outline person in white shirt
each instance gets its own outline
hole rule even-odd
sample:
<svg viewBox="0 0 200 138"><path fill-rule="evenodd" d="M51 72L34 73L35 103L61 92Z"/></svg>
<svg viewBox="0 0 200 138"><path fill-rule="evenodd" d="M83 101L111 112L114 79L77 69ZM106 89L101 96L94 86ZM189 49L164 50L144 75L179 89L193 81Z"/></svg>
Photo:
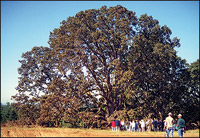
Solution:
<svg viewBox="0 0 200 138"><path fill-rule="evenodd" d="M145 130L145 124L144 120L141 120L140 123L141 124L142 132L146 131Z"/></svg>
<svg viewBox="0 0 200 138"><path fill-rule="evenodd" d="M172 113L169 113L167 118L165 120L167 126L166 129L166 137L169 137L169 133L171 133L171 137L173 137L173 129L174 119L172 117Z"/></svg>
<svg viewBox="0 0 200 138"><path fill-rule="evenodd" d="M132 132L135 132L135 121L133 119L131 123L130 121L130 127Z"/></svg>
<svg viewBox="0 0 200 138"><path fill-rule="evenodd" d="M123 119L121 122L121 129L124 130L125 130L125 123Z"/></svg>

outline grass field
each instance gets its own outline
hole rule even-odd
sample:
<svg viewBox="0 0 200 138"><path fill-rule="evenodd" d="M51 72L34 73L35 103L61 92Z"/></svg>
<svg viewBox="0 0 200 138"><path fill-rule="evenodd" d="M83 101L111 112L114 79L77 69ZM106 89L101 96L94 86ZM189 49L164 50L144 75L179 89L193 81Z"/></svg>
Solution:
<svg viewBox="0 0 200 138"><path fill-rule="evenodd" d="M10 127L1 127L1 137L165 137L167 133L163 132L128 132L124 131L118 132L112 132L111 130L107 130L89 129L85 129L65 128L46 128L38 127L30 128ZM184 137L199 137L199 130L188 130L185 134L184 132ZM178 137L178 133L176 130L174 133L174 137Z"/></svg>

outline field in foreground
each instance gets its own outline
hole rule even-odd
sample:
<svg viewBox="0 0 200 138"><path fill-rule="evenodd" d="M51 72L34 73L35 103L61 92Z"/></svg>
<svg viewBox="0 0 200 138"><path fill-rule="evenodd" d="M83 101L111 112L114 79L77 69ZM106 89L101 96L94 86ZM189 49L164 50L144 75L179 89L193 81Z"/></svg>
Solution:
<svg viewBox="0 0 200 138"><path fill-rule="evenodd" d="M84 129L64 128L44 128L40 127L30 128L10 127L1 127L1 137L165 137L166 132L128 132L124 131L120 132L113 132L110 130L106 130L88 129ZM188 130L185 134L184 132L184 137L199 137L199 130ZM178 137L178 133L176 130L174 133L174 137Z"/></svg>

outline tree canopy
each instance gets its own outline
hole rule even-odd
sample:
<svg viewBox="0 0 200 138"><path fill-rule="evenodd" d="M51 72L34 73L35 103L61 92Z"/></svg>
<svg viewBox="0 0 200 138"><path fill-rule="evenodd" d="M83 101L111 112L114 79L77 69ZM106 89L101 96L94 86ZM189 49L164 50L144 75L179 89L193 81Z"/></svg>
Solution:
<svg viewBox="0 0 200 138"><path fill-rule="evenodd" d="M104 6L99 9L91 9L79 12L74 16L62 21L60 27L53 30L50 34L48 43L50 47L39 46L35 46L32 50L22 54L21 67L17 70L20 75L17 88L18 92L13 98L16 101L15 106L17 111L23 108L32 111L25 115L22 111L20 114L26 118L31 118L31 123L37 123L48 126L60 126L63 122L67 122L74 126L86 126L101 127L106 124L110 117L117 112L125 111L128 116L136 117L140 118L145 117L156 117L163 119L169 111L174 113L181 112L185 113L185 107L181 108L182 101L187 105L187 97L181 93L188 93L189 98L194 100L190 103L199 109L196 104L199 100L198 96L199 82L195 82L199 68L197 69L198 64L192 64L189 70L186 61L177 56L175 47L180 47L180 39L171 37L172 32L169 27L159 25L159 21L146 14L142 15L138 18L135 16L135 12L130 11L119 5L117 6L108 8ZM189 80L186 75L192 76Z"/></svg>

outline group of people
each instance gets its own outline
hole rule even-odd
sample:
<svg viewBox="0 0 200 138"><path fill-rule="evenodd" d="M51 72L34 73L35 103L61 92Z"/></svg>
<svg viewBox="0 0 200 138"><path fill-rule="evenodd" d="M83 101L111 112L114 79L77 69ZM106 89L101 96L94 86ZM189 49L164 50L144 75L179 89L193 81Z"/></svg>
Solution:
<svg viewBox="0 0 200 138"><path fill-rule="evenodd" d="M126 121L122 120L121 121L117 120L113 120L112 123L112 129L113 131L117 130L116 131L122 130L133 131L131 132L139 131L139 124L136 120L136 123L134 120L130 121L128 121L128 118Z"/></svg>
<svg viewBox="0 0 200 138"><path fill-rule="evenodd" d="M183 136L183 132L185 128L185 122L182 118L182 116L180 113L178 116L179 120L178 118L177 124L175 124L175 120L172 117L172 113L167 114L169 115L164 121L160 120L157 120L155 117L154 120L148 119L146 122L142 119L141 121L135 120L133 120L129 121L127 117L126 121L122 120L121 121L117 119L112 121L112 131L118 131L123 130L128 131L135 132L156 131L166 131L166 137L169 137L169 133L171 132L171 137L173 137L173 132L175 129L178 130L179 137L181 137Z"/></svg>
<svg viewBox="0 0 200 138"><path fill-rule="evenodd" d="M122 120L121 121L117 120L113 120L112 123L112 130L115 131L124 130L134 132L139 131L143 132L148 131L163 131L164 127L164 122L160 120L154 119L153 121L151 120L150 119L145 122L143 119L140 121L136 120L132 120L130 121L127 119L126 121Z"/></svg>

